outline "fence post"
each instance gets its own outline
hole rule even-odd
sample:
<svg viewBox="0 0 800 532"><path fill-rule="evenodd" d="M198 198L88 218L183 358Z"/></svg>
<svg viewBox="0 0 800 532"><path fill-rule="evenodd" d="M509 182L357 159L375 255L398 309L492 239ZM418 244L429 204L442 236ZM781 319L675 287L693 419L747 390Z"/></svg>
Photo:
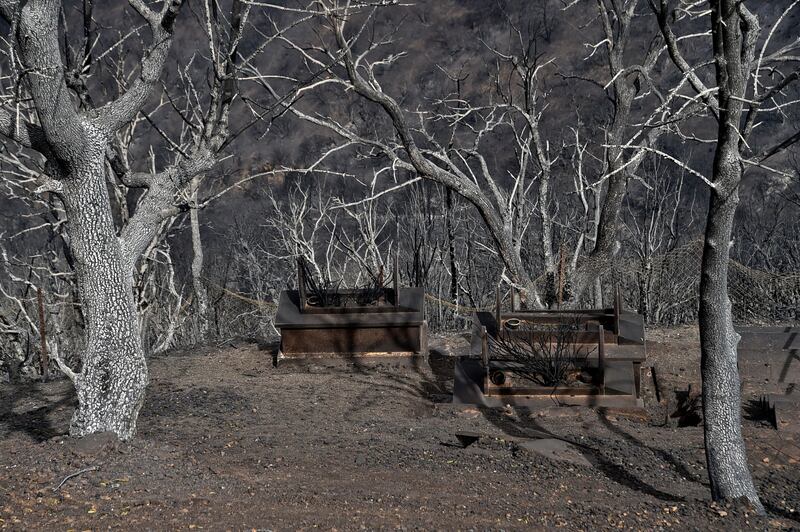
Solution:
<svg viewBox="0 0 800 532"><path fill-rule="evenodd" d="M301 312L304 312L306 308L305 273L304 268L304 259L301 255L297 260L298 268L298 293L300 301L299 302L299 308Z"/></svg>
<svg viewBox="0 0 800 532"><path fill-rule="evenodd" d="M497 337L499 338L502 332L501 313L501 300L500 289L499 284L496 291L496 306L495 311L496 325Z"/></svg>
<svg viewBox="0 0 800 532"><path fill-rule="evenodd" d="M605 392L605 351L604 332L604 328L601 324L598 327L599 340L598 345L598 365L601 377L600 382L600 390L603 395Z"/></svg>
<svg viewBox="0 0 800 532"><path fill-rule="evenodd" d="M37 302L38 306L39 328L40 338L41 342L40 347L40 370L43 381L46 381L48 376L47 373L48 367L46 334L45 315L43 296L43 292L41 288L37 286Z"/></svg>

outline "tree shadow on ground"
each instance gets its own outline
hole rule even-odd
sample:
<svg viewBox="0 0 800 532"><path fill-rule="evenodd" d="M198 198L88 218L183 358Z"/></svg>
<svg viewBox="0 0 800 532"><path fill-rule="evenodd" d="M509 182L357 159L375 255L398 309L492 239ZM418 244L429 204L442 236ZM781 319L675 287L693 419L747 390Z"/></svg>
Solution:
<svg viewBox="0 0 800 532"><path fill-rule="evenodd" d="M426 402L437 403L449 403L452 398L452 383L455 358L438 349L430 349L425 354L388 356L357 355L349 353L355 345L354 340L351 345L337 345L337 354L322 355L318 357L292 357L277 359L281 342L258 342L258 349L269 354L272 365L281 373L297 373L324 374L332 377L344 375L354 376L354 383L369 385L370 389L383 389L405 397L419 398ZM353 398L353 407L347 412L352 416L376 406L383 400L371 391ZM376 381L374 377L379 377L381 381Z"/></svg>
<svg viewBox="0 0 800 532"><path fill-rule="evenodd" d="M230 387L211 387L199 386L188 389L177 389L173 383L162 383L158 386L149 387L140 415L143 418L157 417L178 418L194 415L202 415L206 417L213 417L226 418L237 412L246 412L252 408L249 399Z"/></svg>
<svg viewBox="0 0 800 532"><path fill-rule="evenodd" d="M706 487L710 487L709 483L705 481L695 472L691 471L688 467L672 454L667 451L646 444L610 421L606 409L598 409L597 413L599 421L610 431L620 436L627 441L635 445L652 453L670 465L673 470L687 480L699 483Z"/></svg>
<svg viewBox="0 0 800 532"><path fill-rule="evenodd" d="M771 514L800 524L800 514L797 512L791 512L785 509L786 508L781 508L772 503L763 500L762 497L762 503L767 512Z"/></svg>
<svg viewBox="0 0 800 532"><path fill-rule="evenodd" d="M4 395L3 400L0 404L0 436L6 436L15 432L24 433L37 442L42 442L65 433L67 427L55 423L53 417L54 412L64 407L77 407L77 398L72 390L55 401L45 395L39 383L10 385L10 391ZM21 406L26 403L41 404L42 406L19 412Z"/></svg>
<svg viewBox="0 0 800 532"><path fill-rule="evenodd" d="M485 407L478 407L488 421L508 435L517 438L555 438L571 444L601 473L610 480L634 491L646 494L659 500L672 502L679 501L686 501L684 497L663 491L645 482L609 459L598 449L590 445L557 435L542 426L530 416L530 409L526 407L517 407L515 418L505 415L501 409Z"/></svg>
<svg viewBox="0 0 800 532"><path fill-rule="evenodd" d="M449 403L452 399L452 379L454 363L451 357L437 349L429 350L427 357L416 357L403 360L399 365L398 371L394 367L381 364L362 364L354 368L358 375L366 377L371 375L380 377L389 382L377 382L370 380L356 380L356 382L399 393L404 396L416 398L432 403ZM366 391L363 397L355 399L353 408L349 412L352 416L379 403L382 399L373 397L368 399L375 394Z"/></svg>

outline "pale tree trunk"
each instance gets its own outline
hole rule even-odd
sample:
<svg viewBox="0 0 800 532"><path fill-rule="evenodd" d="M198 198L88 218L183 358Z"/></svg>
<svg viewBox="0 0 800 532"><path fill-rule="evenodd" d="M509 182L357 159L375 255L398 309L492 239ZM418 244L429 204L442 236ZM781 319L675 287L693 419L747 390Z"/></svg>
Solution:
<svg viewBox="0 0 800 532"><path fill-rule="evenodd" d="M733 326L730 300L728 294L728 267L730 242L735 211L738 204L738 186L742 171L737 152L731 144L737 142L735 135L729 142L719 145L714 166L715 183L736 183L733 187L722 187L718 190L712 190L708 213L701 273L699 321L702 353L701 361L705 448L712 495L715 500L730 500L745 497L762 513L763 509L756 492L748 465L741 425L741 403L740 380L737 362L737 345L740 338Z"/></svg>
<svg viewBox="0 0 800 532"><path fill-rule="evenodd" d="M550 211L551 195L551 166L554 161L550 159L549 144L542 139L540 129L541 114L537 106L537 99L541 97L538 90L537 73L539 68L534 60L533 64L515 59L513 63L523 83L525 102L525 111L524 116L530 129L530 135L529 144L533 155L539 167L540 172L538 188L538 207L541 218L541 236L540 243L545 271L555 277L556 271L556 262L553 251L553 221Z"/></svg>
<svg viewBox="0 0 800 532"><path fill-rule="evenodd" d="M154 39L141 62L139 75L123 95L103 107L85 112L76 109L66 81L59 39L59 14L63 6L59 0L18 1L0 1L0 14L7 21L17 21L15 39L21 62L27 73L24 78L40 124L36 124L19 115L12 120L7 112L0 113L0 133L25 146L37 150L48 159L38 192L51 191L63 200L67 220L66 227L85 324L86 347L81 358L81 370L76 373L59 358L55 357L60 369L73 381L78 399L78 407L71 421L70 434L75 437L109 430L123 440L134 436L138 413L143 403L148 377L131 284L132 264L122 239L117 236L106 180L106 152L113 134L136 115L144 105L159 78L171 44L173 24L181 5L180 0L169 0L157 14L139 0L131 0L132 5L149 23Z"/></svg>
<svg viewBox="0 0 800 532"><path fill-rule="evenodd" d="M541 300L535 283L524 266L521 258L520 247L514 242L513 237L498 221L488 214L489 210L483 211L480 205L476 205L495 243L499 257L503 262L508 273L508 281L520 290L522 299L531 306L542 307Z"/></svg>
<svg viewBox="0 0 800 532"><path fill-rule="evenodd" d="M755 151L757 144L751 136L757 124L769 120L758 115L778 111L786 117L784 108L796 102L784 102L780 108L762 109L763 104L784 93L788 85L799 79L796 73L782 72L783 58L797 49L797 42L787 46L772 60L764 56L770 37L764 41L756 63L756 55L761 23L742 0L708 0L709 11L698 2L684 12L690 20L709 19L713 48L716 87L709 87L683 55L670 24L676 20L677 11L669 0L660 0L659 4L652 3L672 61L685 77L717 124L717 141L710 187L710 198L701 271L699 320L700 324L705 448L712 495L715 500L729 500L745 497L760 513L764 513L750 473L741 425L741 394L737 360L737 346L740 338L733 326L731 304L728 294L728 267L733 223L745 164L766 167L763 162L800 141L799 131ZM794 3L787 6L770 30L770 36L792 8ZM777 80L770 86L769 80Z"/></svg>
<svg viewBox="0 0 800 532"><path fill-rule="evenodd" d="M85 167L76 169L81 178L65 179L61 195L69 222L66 227L71 241L82 311L85 320L87 345L82 357L82 370L74 380L79 403L70 426L71 436L82 436L92 433L110 431L115 433L122 439L129 439L135 433L137 416L143 402L148 376L133 295L115 229L105 180L103 151L101 147L88 154Z"/></svg>
<svg viewBox="0 0 800 532"><path fill-rule="evenodd" d="M133 269L147 246L160 237L166 221L180 212L191 179L215 165L229 135L229 112L236 92L237 50L249 10L243 10L241 0L233 0L229 17L220 16L218 9L206 3L205 12L214 73L208 108L190 113L191 143L183 143L175 162L159 173L132 172L122 151L110 149L118 132L140 114L161 78L172 43L175 22L184 0L127 0L131 7L145 20L152 38L143 51L134 75L126 76L125 92L99 108L92 107L86 83L92 61L88 51L74 62L82 68L66 73L60 44L69 40L58 20L63 8L61 0L0 0L0 15L15 32L13 36L24 75L14 76L30 94L25 106L36 111L12 114L0 107L0 134L21 145L37 151L47 159L46 172L39 177L41 185L35 192L53 192L64 201L69 254L73 260L85 324L86 345L79 373L68 367L58 355L53 357L61 370L75 383L79 405L69 430L74 437L110 430L123 440L133 437L148 378L133 292ZM106 179L106 157L110 167L124 186L143 189L134 215L122 217L122 227L117 236ZM91 35L93 0L84 0L85 43L95 42ZM187 79L185 90L196 93L193 80ZM74 94L81 96L81 109L75 108Z"/></svg>
<svg viewBox="0 0 800 532"><path fill-rule="evenodd" d="M745 496L761 514L764 510L756 491L749 468L741 425L741 394L737 360L737 347L740 337L733 327L731 305L728 293L728 275L729 253L734 218L739 199L738 189L743 173L739 131L750 68L754 52L754 44L758 34L758 21L736 0L711 0L711 23L719 101L718 134L713 170L713 186L711 190L701 271L699 320L701 341L701 372L702 376L705 448L712 495L715 500L732 500Z"/></svg>
<svg viewBox="0 0 800 532"><path fill-rule="evenodd" d="M193 203L190 213L190 220L192 241L193 257L191 266L193 286L196 304L198 322L197 341L202 343L207 339L209 327L208 314L208 298L207 291L203 283L202 276L204 261L204 254L202 239L201 241L198 201L198 191L200 184L200 176L196 176L192 179Z"/></svg>
<svg viewBox="0 0 800 532"><path fill-rule="evenodd" d="M546 172L543 170L539 185L539 197L538 202L542 220L541 223L542 230L540 243L542 251L545 270L554 276L556 272L556 263L553 251L553 222L549 207L551 197L550 186L550 172L548 167Z"/></svg>

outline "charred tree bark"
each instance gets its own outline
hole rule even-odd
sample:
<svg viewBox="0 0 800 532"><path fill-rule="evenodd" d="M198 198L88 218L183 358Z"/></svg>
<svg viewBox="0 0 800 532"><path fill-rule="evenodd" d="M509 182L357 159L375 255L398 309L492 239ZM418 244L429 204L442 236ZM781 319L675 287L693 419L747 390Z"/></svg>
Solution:
<svg viewBox="0 0 800 532"><path fill-rule="evenodd" d="M208 314L208 294L202 279L202 274L204 262L204 253L200 230L198 202L198 191L200 183L199 175L192 180L193 199L193 203L190 213L190 221L191 229L193 254L191 267L192 275L192 281L196 303L198 323L198 341L201 343L207 339L209 327Z"/></svg>
<svg viewBox="0 0 800 532"><path fill-rule="evenodd" d="M746 165L763 166L764 161L800 141L800 133L795 132L757 151L751 135L760 112L769 112L760 106L800 78L800 71L782 72L781 57L768 58L765 54L769 37L762 43L759 58L755 60L760 31L759 19L746 6L744 0L709 0L710 11L698 3L688 10L674 7L669 0L652 4L672 62L685 77L717 125L717 141L710 185L710 196L701 271L699 320L700 324L705 448L712 494L714 500L728 500L746 497L760 513L764 512L750 473L741 426L741 395L737 359L737 346L740 338L733 326L732 310L728 292L728 271L733 223L739 199L739 188ZM708 87L681 52L677 38L670 25L678 19L705 19L709 12L716 86ZM790 4L777 19L770 32L770 36L794 5ZM771 85L759 81L759 77L780 80ZM794 101L781 103L778 109L785 108ZM753 76L752 91L747 91ZM796 43L785 48L793 51Z"/></svg>
<svg viewBox="0 0 800 532"><path fill-rule="evenodd" d="M756 491L749 468L741 425L741 397L736 348L740 338L734 329L728 289L729 252L735 212L739 201L738 188L744 171L741 158L739 128L755 38L758 32L757 21L739 11L747 9L736 0L711 0L711 21L719 102L718 139L713 166L713 183L708 212L701 272L699 320L700 326L705 448L712 494L714 500L731 500L745 496L761 514L764 510Z"/></svg>
<svg viewBox="0 0 800 532"><path fill-rule="evenodd" d="M606 54L605 78L599 83L606 92L612 106L610 120L605 130L602 174L594 188L596 207L592 230L585 233L587 251L580 261L575 260L571 284L574 301L579 301L582 294L592 294L596 306L602 306L602 276L610 270L615 256L620 248L620 214L629 182L636 173L643 159L641 149L653 146L664 130L663 124L654 123L633 106L641 90L653 89L651 75L657 63L663 44L661 35L655 35L641 60L630 61L641 54L631 51L631 31L635 24L641 24L642 17L636 10L647 3L636 0L621 2L614 0L592 0L596 7L597 18L606 38L596 46L604 46ZM604 188L606 193L599 199Z"/></svg>
<svg viewBox="0 0 800 532"><path fill-rule="evenodd" d="M642 86L649 82L649 76L657 61L662 43L660 37L653 39L647 52L641 63L637 65L626 64L625 54L630 42L630 32L639 0L624 2L597 0L598 13L606 39L608 73L611 78L611 97L613 104L613 117L607 133L607 148L605 156L605 174L608 180L607 191L602 203L595 244L591 255L609 258L615 253L620 231L620 213L630 178L635 174L642 160L638 155L626 156L622 146L632 127L632 108L634 101ZM641 141L653 145L661 133L661 128L652 128Z"/></svg>
<svg viewBox="0 0 800 532"><path fill-rule="evenodd" d="M48 375L48 355L47 342L46 321L44 303L44 298L42 289L38 286L37 291L38 323L39 327L40 343L40 372L42 381L47 381Z"/></svg>
<svg viewBox="0 0 800 532"><path fill-rule="evenodd" d="M620 230L619 223L620 213L627 189L631 173L627 168L628 162L623 156L621 148L609 148L606 157L607 173L609 174L607 192L602 203L597 231L597 237L593 255L598 256L611 257L614 253ZM615 113L609 136L609 144L619 147L623 142L623 135L627 130L630 117L630 112L635 92L624 79L614 83L615 103Z"/></svg>
<svg viewBox="0 0 800 532"><path fill-rule="evenodd" d="M712 495L715 500L731 500L744 496L763 512L749 469L741 426L741 404L740 381L737 362L737 345L740 338L733 326L730 300L728 294L728 274L729 252L734 216L739 201L738 186L742 171L735 145L737 141L735 136L719 144L714 163L715 183L719 183L720 189L712 191L708 213L701 272L699 321L701 342L701 372L703 384L703 402L705 449Z"/></svg>
<svg viewBox="0 0 800 532"><path fill-rule="evenodd" d="M69 222L67 228L75 261L75 269L86 328L87 347L82 357L82 371L74 380L79 404L70 424L70 435L78 436L107 431L115 432L121 439L129 439L135 433L137 416L143 403L148 376L144 352L141 341L133 295L115 229L104 173L104 149L96 149L88 154L86 168L79 170L80 178L65 180L61 194Z"/></svg>
<svg viewBox="0 0 800 532"><path fill-rule="evenodd" d="M181 5L181 0L171 0L162 4L160 12L156 13L139 0L130 0L131 5L148 21L154 39L141 60L139 75L122 96L99 109L77 110L67 85L59 39L59 16L62 2L55 0L33 0L19 3L12 1L0 3L0 13L8 21L15 21L15 39L22 65L26 70L25 79L40 125L26 122L18 117L13 122L7 112L0 117L0 133L29 148L37 150L47 158L46 173L37 192L53 192L62 200L67 218L66 230L85 322L86 348L82 355L81 371L76 373L56 357L60 369L73 381L78 397L78 407L69 426L73 437L107 431L113 432L121 439L130 439L135 432L137 416L142 405L148 377L131 285L132 264L124 252L122 239L118 238L106 183L106 156L109 143L115 132L139 112L159 79L171 45L173 24Z"/></svg>
<svg viewBox="0 0 800 532"><path fill-rule="evenodd" d="M242 60L236 50L250 10L243 10L241 0L233 0L229 17L220 16L216 4L205 6L213 71L208 108L191 114L193 122L183 126L193 130L173 163L159 173L132 172L122 151L113 149L119 131L138 117L159 82L171 47L175 22L184 1L180 0L127 0L131 7L145 20L152 36L130 81L123 94L99 108L93 106L84 77L88 67L66 73L60 46L63 33L68 65L90 65L91 37L91 0L84 4L85 57L71 61L66 30L58 24L63 2L56 0L0 1L0 14L16 31L14 36L22 71L21 79L29 93L38 121L0 109L0 134L25 147L38 151L47 159L46 171L36 192L52 192L59 196L65 208L68 252L74 266L86 338L80 373L68 367L60 357L53 357L61 370L73 381L80 402L69 429L73 436L112 430L121 440L133 437L148 378L133 290L134 268L146 248L164 236L161 230L171 218L187 207L188 186L193 177L214 167L229 135L229 114L236 92L237 61ZM106 179L109 167L124 186L143 189L133 216L123 216L118 235Z"/></svg>

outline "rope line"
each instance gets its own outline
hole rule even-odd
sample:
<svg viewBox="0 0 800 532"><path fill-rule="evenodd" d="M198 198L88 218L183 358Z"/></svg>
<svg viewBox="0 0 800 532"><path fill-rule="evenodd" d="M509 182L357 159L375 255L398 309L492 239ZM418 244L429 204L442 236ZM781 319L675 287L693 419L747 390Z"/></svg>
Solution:
<svg viewBox="0 0 800 532"><path fill-rule="evenodd" d="M215 283L203 277L210 286L219 290L237 299L255 306L270 308L276 309L279 306L275 303L269 301L259 300L229 289ZM449 301L439 298L432 294L425 292L426 299L439 303L449 308L469 312L487 310L478 308L455 304Z"/></svg>
<svg viewBox="0 0 800 532"><path fill-rule="evenodd" d="M667 252L644 259L640 257L587 257L579 261L574 271L570 272L568 279L600 280L606 290L615 285L619 286L627 300L627 306L638 309L647 309L649 320L666 323L684 323L697 318L701 261L704 243L702 239L696 239ZM756 269L730 259L728 291L736 320L754 323L788 318L800 320L800 272L774 273ZM478 311L489 311L493 306L493 294L488 294L484 307L474 307L457 303L426 291L424 295L426 301L451 311L458 316L467 317ZM251 305L273 311L278 307L277 302L261 300L217 284L203 276L208 285L235 299ZM553 280L546 271L533 279L534 286L542 293L552 289ZM573 294L575 304L592 306L591 282L585 286L583 294Z"/></svg>
<svg viewBox="0 0 800 532"><path fill-rule="evenodd" d="M209 285L235 298L255 306L277 309L277 303L265 301L255 299L229 289L215 283L204 277L202 277Z"/></svg>

